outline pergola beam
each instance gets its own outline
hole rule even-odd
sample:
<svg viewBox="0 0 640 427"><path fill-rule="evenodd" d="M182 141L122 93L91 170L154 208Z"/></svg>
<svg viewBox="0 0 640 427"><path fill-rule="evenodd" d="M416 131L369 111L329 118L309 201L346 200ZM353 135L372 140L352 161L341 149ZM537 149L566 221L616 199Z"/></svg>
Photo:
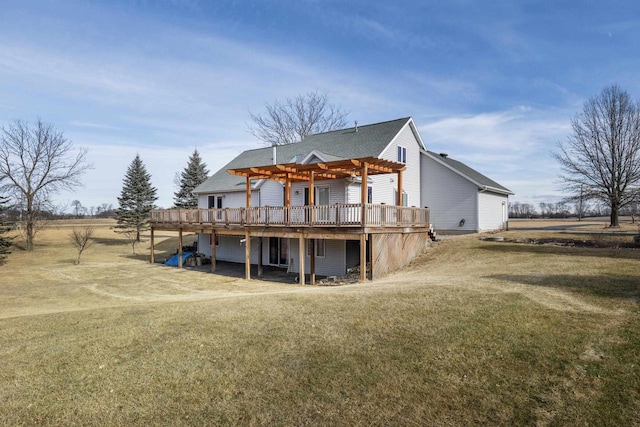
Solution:
<svg viewBox="0 0 640 427"><path fill-rule="evenodd" d="M363 176L364 167L366 164L368 175L395 173L399 173L407 169L404 164L382 159L371 157L366 158L360 158L317 163L304 165L293 163L258 166L253 166L245 168L229 169L228 173L238 176L249 177L253 179L262 179L277 180L283 182L301 182L310 181L312 172L315 174L314 179L319 180L344 178L352 176Z"/></svg>

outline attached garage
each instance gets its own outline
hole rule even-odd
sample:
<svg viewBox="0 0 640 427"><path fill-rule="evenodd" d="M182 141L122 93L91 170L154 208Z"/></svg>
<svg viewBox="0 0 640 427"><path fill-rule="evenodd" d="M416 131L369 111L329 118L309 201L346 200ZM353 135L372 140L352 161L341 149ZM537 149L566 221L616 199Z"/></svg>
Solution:
<svg viewBox="0 0 640 427"><path fill-rule="evenodd" d="M491 179L462 163L451 158L447 155L426 151L421 154L421 205L430 208L431 215L430 220L438 234L461 234L503 229L508 229L508 197L514 193Z"/></svg>

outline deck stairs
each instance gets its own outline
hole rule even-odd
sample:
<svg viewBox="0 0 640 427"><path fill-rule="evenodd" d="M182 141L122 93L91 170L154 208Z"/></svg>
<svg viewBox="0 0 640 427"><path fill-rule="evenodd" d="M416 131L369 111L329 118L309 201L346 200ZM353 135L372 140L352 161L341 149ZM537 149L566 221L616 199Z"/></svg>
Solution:
<svg viewBox="0 0 640 427"><path fill-rule="evenodd" d="M436 241L437 239L436 231L434 230L433 225L434 224L429 224L429 229L428 233L430 238L432 241Z"/></svg>

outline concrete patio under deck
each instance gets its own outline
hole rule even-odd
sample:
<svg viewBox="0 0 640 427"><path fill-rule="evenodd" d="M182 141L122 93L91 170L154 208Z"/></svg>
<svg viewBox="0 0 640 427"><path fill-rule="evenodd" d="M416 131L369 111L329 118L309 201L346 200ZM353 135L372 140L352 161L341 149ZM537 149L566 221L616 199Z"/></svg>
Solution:
<svg viewBox="0 0 640 427"><path fill-rule="evenodd" d="M262 278L258 276L258 265L251 265L251 280L280 283L295 285L299 285L298 273L288 272L286 268L266 265L262 267L263 271ZM212 273L210 264L206 264L201 266L183 266L182 268L189 270L202 272L204 274L210 274L236 278L245 278L246 271L244 263L238 263L223 261L217 261L216 266L216 271ZM309 273L304 283L309 284ZM318 281L326 277L317 275ZM179 268L177 267L165 266L168 268Z"/></svg>

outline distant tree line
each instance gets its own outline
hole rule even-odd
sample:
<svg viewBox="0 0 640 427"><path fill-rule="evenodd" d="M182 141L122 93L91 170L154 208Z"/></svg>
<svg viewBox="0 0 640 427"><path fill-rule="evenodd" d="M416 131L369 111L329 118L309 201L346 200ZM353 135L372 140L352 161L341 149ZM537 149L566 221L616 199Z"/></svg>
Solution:
<svg viewBox="0 0 640 427"><path fill-rule="evenodd" d="M116 214L116 210L112 204L103 203L99 206L92 206L88 208L80 205L79 209L74 208L70 213L65 206L58 206L42 209L39 213L39 219L43 221L63 219L101 218L115 218ZM0 215L1 218L8 223L18 223L22 222L25 216L25 209L18 203L5 208Z"/></svg>
<svg viewBox="0 0 640 427"><path fill-rule="evenodd" d="M509 203L509 218L582 218L610 216L611 210L609 206L605 203L596 203L583 201L579 201L574 203L565 202L549 203L542 202L537 205L517 201ZM640 214L640 200L635 203L631 203L620 209L619 214L625 216L631 216L633 223Z"/></svg>

